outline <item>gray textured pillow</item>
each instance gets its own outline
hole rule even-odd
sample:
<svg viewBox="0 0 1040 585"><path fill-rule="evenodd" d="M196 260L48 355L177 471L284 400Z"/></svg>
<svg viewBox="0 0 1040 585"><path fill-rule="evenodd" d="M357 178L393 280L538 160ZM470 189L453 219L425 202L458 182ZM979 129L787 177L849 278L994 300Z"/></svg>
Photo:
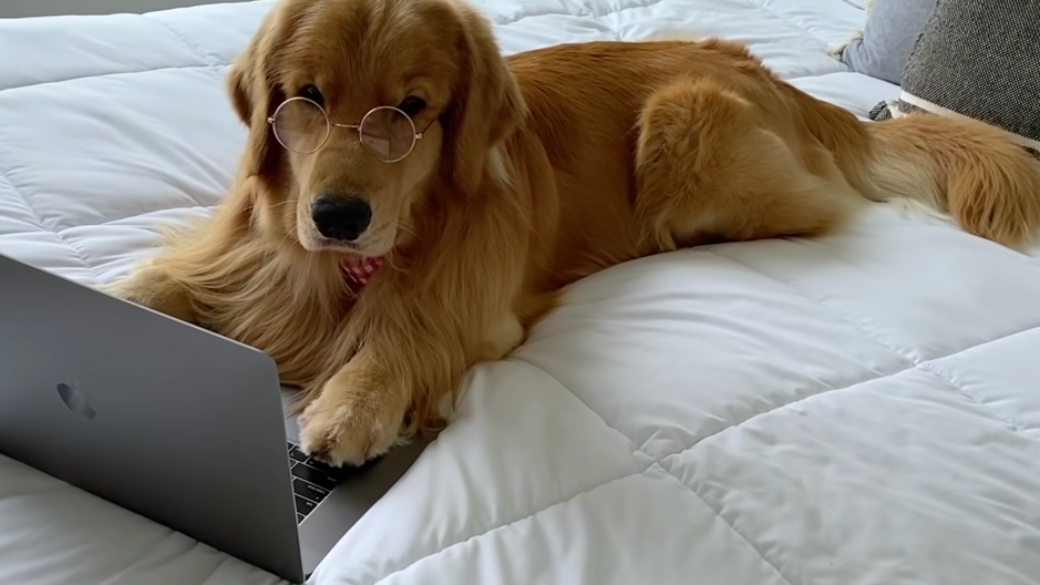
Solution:
<svg viewBox="0 0 1040 585"><path fill-rule="evenodd" d="M1040 0L939 0L937 7L925 26L908 60L901 82L899 99L880 103L870 112L871 119L880 120L920 111L938 115L970 117L1012 133L1019 143L1035 152L1040 152Z"/></svg>
<svg viewBox="0 0 1040 585"><path fill-rule="evenodd" d="M854 71L898 85L903 75L904 67L922 28L936 6L936 0L876 0L867 7L868 13L863 32L857 35L845 46L839 50L840 60Z"/></svg>

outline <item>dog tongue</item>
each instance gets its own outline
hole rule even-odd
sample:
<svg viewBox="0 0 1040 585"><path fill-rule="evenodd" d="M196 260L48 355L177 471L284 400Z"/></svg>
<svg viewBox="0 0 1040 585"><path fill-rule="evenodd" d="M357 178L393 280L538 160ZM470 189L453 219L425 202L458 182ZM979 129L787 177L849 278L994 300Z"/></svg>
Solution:
<svg viewBox="0 0 1040 585"><path fill-rule="evenodd" d="M359 288L364 286L379 269L382 265L383 261L383 257L369 257L350 255L345 257L341 262L347 280L354 284Z"/></svg>

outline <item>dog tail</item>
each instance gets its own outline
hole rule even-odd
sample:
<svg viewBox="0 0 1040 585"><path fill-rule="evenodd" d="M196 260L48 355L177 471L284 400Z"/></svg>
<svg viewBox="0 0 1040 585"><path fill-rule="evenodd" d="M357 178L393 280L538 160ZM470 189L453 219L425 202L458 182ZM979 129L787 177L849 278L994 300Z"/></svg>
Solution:
<svg viewBox="0 0 1040 585"><path fill-rule="evenodd" d="M877 122L863 122L845 110L809 97L814 103L806 119L810 131L830 149L851 184L870 200L905 204L953 221L967 232L1020 251L1034 243L1040 235L1040 162L1004 131L974 120L919 113Z"/></svg>
<svg viewBox="0 0 1040 585"><path fill-rule="evenodd" d="M879 199L895 196L914 200L951 217L967 232L1018 249L1031 245L1040 233L1040 162L1002 131L980 122L927 114L913 114L866 125L872 144L870 175Z"/></svg>

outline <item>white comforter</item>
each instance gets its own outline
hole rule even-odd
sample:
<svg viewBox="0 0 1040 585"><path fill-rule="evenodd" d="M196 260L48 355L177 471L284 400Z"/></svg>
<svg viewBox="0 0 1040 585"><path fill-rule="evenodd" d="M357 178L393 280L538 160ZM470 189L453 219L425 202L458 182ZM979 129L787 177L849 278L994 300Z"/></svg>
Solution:
<svg viewBox="0 0 1040 585"><path fill-rule="evenodd" d="M577 284L568 300L511 359L473 370L459 418L342 542L311 579L318 584L802 585L1006 585L1040 582L1040 262L942 226L922 223L880 206L841 235L818 240L781 240L710 247L631 262ZM207 213L221 199L245 136L223 93L222 74L272 3L259 1L148 14L0 22L0 251L91 285L121 276L136 257L150 253L157 224ZM785 78L862 116L896 87L853 73L826 54L826 47L842 41L865 20L860 4L841 0L484 0L506 53L567 41L644 38L672 34L725 36L745 41ZM272 576L0 456L0 585L173 585L278 583Z"/></svg>

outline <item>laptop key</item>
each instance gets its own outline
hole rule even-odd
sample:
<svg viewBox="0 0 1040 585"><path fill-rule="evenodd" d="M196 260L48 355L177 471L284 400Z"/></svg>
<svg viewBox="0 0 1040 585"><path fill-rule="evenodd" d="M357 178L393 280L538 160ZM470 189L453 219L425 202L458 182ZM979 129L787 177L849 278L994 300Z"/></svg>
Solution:
<svg viewBox="0 0 1040 585"><path fill-rule="evenodd" d="M297 478L293 478L293 489L295 494L316 503L320 503L328 495L329 491L308 483Z"/></svg>
<svg viewBox="0 0 1040 585"><path fill-rule="evenodd" d="M306 517L302 515L298 513L297 512L298 524L301 523L302 523L305 518Z"/></svg>
<svg viewBox="0 0 1040 585"><path fill-rule="evenodd" d="M316 508L316 504L298 496L295 496L295 504L297 512L302 514L306 516L308 514Z"/></svg>
<svg viewBox="0 0 1040 585"><path fill-rule="evenodd" d="M294 446L289 452L289 457L297 462L304 463L310 458L305 454L299 448Z"/></svg>
<svg viewBox="0 0 1040 585"><path fill-rule="evenodd" d="M332 475L317 470L307 465L298 463L292 466L291 472L293 476L327 490L331 490L337 486L340 482L338 478Z"/></svg>
<svg viewBox="0 0 1040 585"><path fill-rule="evenodd" d="M342 468L338 469L330 466L321 461L314 458L310 458L303 462L317 470L318 470L334 476L338 475L342 473Z"/></svg>

